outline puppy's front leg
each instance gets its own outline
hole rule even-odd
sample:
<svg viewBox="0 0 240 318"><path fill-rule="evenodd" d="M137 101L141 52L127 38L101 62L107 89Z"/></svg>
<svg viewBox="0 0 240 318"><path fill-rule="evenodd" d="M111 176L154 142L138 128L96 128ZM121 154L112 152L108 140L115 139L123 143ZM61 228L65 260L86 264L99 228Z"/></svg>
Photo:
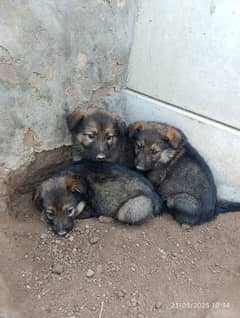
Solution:
<svg viewBox="0 0 240 318"><path fill-rule="evenodd" d="M93 217L96 217L96 213L95 212L90 206L86 206L78 216L79 219L85 219Z"/></svg>

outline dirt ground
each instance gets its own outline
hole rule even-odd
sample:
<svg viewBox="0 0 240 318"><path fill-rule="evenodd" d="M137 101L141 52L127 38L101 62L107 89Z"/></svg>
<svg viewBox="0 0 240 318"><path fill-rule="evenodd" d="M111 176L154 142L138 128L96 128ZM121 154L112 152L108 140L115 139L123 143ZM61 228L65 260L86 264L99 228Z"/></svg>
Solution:
<svg viewBox="0 0 240 318"><path fill-rule="evenodd" d="M239 251L240 239L239 231L240 225L240 213L231 213L220 216L211 223L192 228L177 225L167 214L160 218L156 218L141 226L128 226L102 219L93 219L77 221L73 232L65 238L56 237L42 220L32 203L30 193L16 198L13 211L17 217L12 217L10 224L1 224L0 229L0 318L56 318L108 318L112 317L163 318L204 318L240 318L240 255Z"/></svg>

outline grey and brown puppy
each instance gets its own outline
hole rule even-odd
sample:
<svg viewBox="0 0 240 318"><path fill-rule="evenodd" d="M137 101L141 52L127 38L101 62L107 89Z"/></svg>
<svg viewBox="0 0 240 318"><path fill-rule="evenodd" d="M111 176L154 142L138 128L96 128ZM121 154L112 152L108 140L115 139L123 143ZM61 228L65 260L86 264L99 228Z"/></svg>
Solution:
<svg viewBox="0 0 240 318"><path fill-rule="evenodd" d="M129 167L133 167L133 147L130 140L127 137L127 132L126 125L122 118L116 114L94 108L84 112L80 111L76 111L70 114L67 118L68 127L72 135L72 153L74 161L79 161L83 159L98 161L105 161L118 163Z"/></svg>
<svg viewBox="0 0 240 318"><path fill-rule="evenodd" d="M154 215L160 215L162 211L162 202L160 197L154 190L150 182L142 176L124 167L111 163L102 163L82 161L82 162L67 166L62 170L55 173L48 179L41 184L34 190L33 197L40 209L43 210L55 233L62 236L69 232L74 227L74 219L78 217L83 218L99 216L103 215L112 217L124 223L131 224L141 224Z"/></svg>
<svg viewBox="0 0 240 318"><path fill-rule="evenodd" d="M240 203L230 202L217 202L216 186L211 172L207 164L197 151L191 146L182 132L176 128L157 122L149 122L139 121L128 126L129 136L134 140L135 148L135 165L138 170L143 172L151 181L161 195L165 203L167 209L179 223L199 224L212 219L220 213L231 211L240 211Z"/></svg>

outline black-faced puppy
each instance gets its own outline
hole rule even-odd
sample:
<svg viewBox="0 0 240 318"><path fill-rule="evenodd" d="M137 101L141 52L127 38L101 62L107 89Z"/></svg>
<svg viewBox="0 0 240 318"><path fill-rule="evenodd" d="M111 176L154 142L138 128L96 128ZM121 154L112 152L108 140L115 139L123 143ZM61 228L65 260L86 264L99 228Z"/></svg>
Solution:
<svg viewBox="0 0 240 318"><path fill-rule="evenodd" d="M91 109L85 112L76 111L69 115L67 118L68 127L72 135L72 153L74 161L79 161L83 159L98 161L105 161L118 163L129 167L133 167L133 148L131 142L126 135L126 125L122 118L115 114L97 109Z"/></svg>
<svg viewBox="0 0 240 318"><path fill-rule="evenodd" d="M99 216L103 215L112 217L124 223L131 224L141 224L154 215L160 215L162 211L162 202L160 197L154 190L150 182L139 174L119 165L111 163L102 163L82 161L73 165L71 165L56 173L52 177L41 184L34 195L34 199L39 201L48 218L51 223L56 234L63 235L72 229L74 220L78 216L82 218Z"/></svg>
<svg viewBox="0 0 240 318"><path fill-rule="evenodd" d="M43 182L37 187L33 188L33 200L35 201L38 209L44 212L47 221L52 227L53 231L59 236L63 236L69 232L73 228L74 224L74 219L78 217L80 213L82 213L86 205L87 199L87 187L84 180L76 179L72 173L67 173L69 174L63 175L59 174L51 177Z"/></svg>
<svg viewBox="0 0 240 318"><path fill-rule="evenodd" d="M211 172L208 166L204 160L195 149L191 146L182 132L176 128L160 123L139 121L128 126L129 136L134 140L135 148L135 165L138 170L143 172L152 182L162 196L167 209L179 223L195 224L199 224L212 219L218 214L229 211L240 211L240 203L228 202L223 203L217 202L216 189L215 183Z"/></svg>

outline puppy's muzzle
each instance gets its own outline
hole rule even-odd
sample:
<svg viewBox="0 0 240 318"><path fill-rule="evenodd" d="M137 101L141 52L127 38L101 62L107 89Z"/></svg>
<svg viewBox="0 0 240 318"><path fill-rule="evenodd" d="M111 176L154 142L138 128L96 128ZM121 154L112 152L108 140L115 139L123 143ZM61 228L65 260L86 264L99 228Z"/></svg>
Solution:
<svg viewBox="0 0 240 318"><path fill-rule="evenodd" d="M106 155L103 153L99 153L96 157L96 159L100 161L106 159Z"/></svg>
<svg viewBox="0 0 240 318"><path fill-rule="evenodd" d="M57 224L53 224L52 226L54 233L58 235L59 236L64 236L68 233L73 229L73 224L74 226L73 222L69 222L68 224L63 225Z"/></svg>
<svg viewBox="0 0 240 318"><path fill-rule="evenodd" d="M61 230L57 232L57 235L61 236L65 236L67 233L67 231L65 230Z"/></svg>

